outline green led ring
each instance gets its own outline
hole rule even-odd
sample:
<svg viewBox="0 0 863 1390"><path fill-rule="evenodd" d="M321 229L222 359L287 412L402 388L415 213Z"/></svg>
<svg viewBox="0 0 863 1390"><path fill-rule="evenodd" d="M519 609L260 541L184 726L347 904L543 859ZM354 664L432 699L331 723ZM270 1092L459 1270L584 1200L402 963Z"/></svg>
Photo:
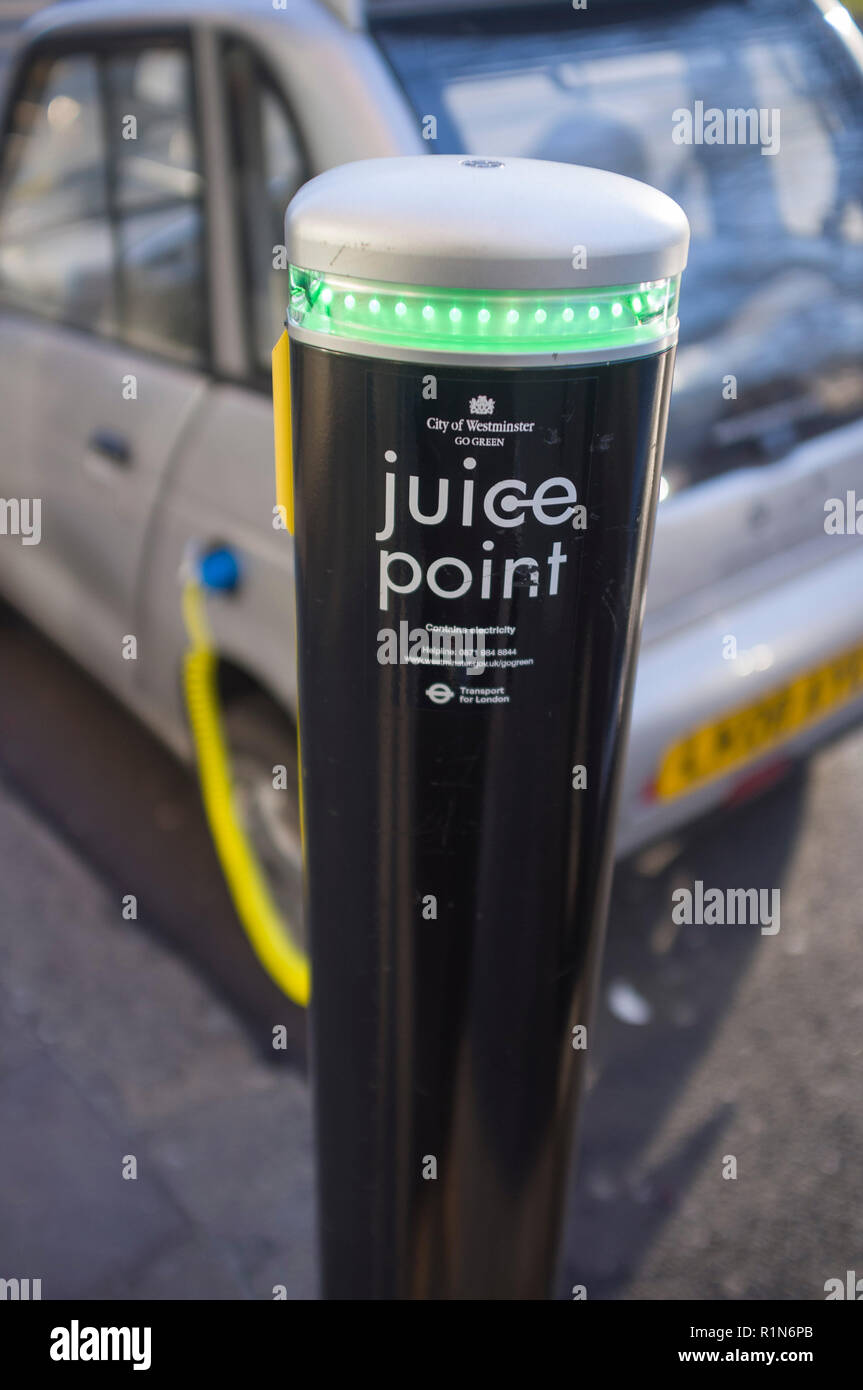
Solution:
<svg viewBox="0 0 863 1390"><path fill-rule="evenodd" d="M545 353L640 348L663 339L676 328L680 275L647 283L589 289L539 291L490 291L409 286L353 279L290 266L289 325L333 337L403 348L449 350L464 353Z"/></svg>

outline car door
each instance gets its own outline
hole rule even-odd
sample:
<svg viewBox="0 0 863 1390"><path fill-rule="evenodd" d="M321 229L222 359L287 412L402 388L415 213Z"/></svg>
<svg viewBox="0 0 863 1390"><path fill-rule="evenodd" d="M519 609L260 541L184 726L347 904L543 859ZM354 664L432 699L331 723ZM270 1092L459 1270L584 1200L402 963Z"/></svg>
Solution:
<svg viewBox="0 0 863 1390"><path fill-rule="evenodd" d="M270 372L272 347L284 329L289 279L281 253L285 206L310 173L301 127L285 90L258 47L245 37L214 28L201 47L201 94L209 143L209 238L212 255L224 254L213 276L214 312L224 311L214 339L215 379L206 406L186 435L156 516L148 547L141 607L143 632L175 635L160 642L157 659L141 670L144 697L166 710L178 700L176 653L180 624L176 572L190 544L203 550L215 545L231 547L239 564L240 580L229 596L209 595L207 617L220 655L289 707L293 702L295 681L292 627L293 562L291 537L274 525L273 421Z"/></svg>
<svg viewBox="0 0 863 1390"><path fill-rule="evenodd" d="M192 57L188 40L182 33L138 36L124 32L123 37L39 45L20 75L8 125L0 198L0 414L18 419L12 442L15 457L1 464L4 485L41 500L41 543L1 549L0 582L20 605L107 683L122 689L132 681L138 650L123 639L136 636L134 614L142 555L155 503L182 438L206 398L208 356L203 218L203 185Z"/></svg>

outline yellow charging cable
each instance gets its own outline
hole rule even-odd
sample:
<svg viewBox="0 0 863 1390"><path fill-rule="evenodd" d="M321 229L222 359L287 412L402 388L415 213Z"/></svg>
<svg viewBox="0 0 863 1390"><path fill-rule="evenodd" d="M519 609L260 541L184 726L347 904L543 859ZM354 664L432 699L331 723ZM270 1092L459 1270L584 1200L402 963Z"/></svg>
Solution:
<svg viewBox="0 0 863 1390"><path fill-rule="evenodd" d="M309 960L293 939L274 902L262 870L234 805L231 763L220 716L217 676L219 660L211 642L204 593L196 578L185 579L182 604L189 645L184 662L184 685L189 719L195 745L202 799L210 831L239 920L260 962L284 993L302 1008L308 1004L310 989Z"/></svg>

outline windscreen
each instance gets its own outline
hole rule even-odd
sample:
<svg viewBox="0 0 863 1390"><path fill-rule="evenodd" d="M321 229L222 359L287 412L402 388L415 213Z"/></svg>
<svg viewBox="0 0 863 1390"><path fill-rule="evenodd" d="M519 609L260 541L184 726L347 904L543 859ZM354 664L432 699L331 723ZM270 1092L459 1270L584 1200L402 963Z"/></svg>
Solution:
<svg viewBox="0 0 863 1390"><path fill-rule="evenodd" d="M378 21L374 30L411 100L433 152L537 157L606 168L660 187L684 207L694 236L683 284L681 339L666 474L673 489L732 467L770 461L802 439L863 413L863 80L840 32L813 3L620 3L616 0L593 0L584 11L561 4Z"/></svg>

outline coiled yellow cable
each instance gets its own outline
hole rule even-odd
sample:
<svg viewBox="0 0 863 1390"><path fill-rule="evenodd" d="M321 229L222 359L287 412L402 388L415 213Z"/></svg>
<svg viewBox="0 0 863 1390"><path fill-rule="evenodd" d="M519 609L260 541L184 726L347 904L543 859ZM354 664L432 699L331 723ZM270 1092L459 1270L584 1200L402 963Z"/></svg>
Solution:
<svg viewBox="0 0 863 1390"><path fill-rule="evenodd" d="M218 659L210 639L204 595L198 582L191 577L184 583L182 603L184 619L190 645L184 661L184 686L188 713L194 741L203 803L211 834L238 917L261 964L287 996L304 1008L310 996L310 970L307 956L294 941L273 900L255 853L234 806L231 763L220 716L217 679Z"/></svg>

